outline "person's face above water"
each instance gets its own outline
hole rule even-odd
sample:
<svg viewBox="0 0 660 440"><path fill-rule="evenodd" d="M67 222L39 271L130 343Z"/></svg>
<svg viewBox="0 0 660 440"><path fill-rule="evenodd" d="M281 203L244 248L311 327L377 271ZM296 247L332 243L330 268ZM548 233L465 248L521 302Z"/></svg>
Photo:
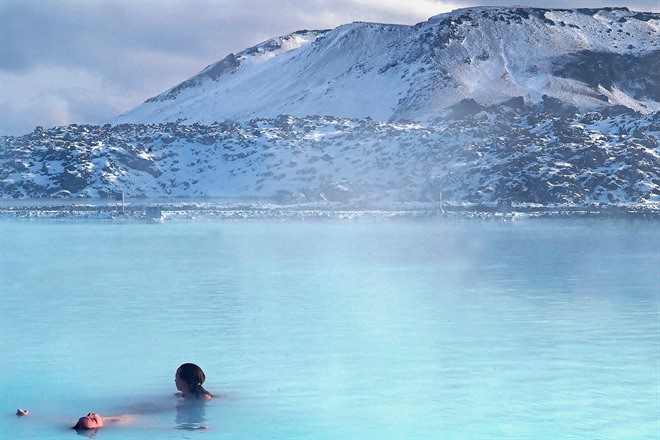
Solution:
<svg viewBox="0 0 660 440"><path fill-rule="evenodd" d="M103 421L101 416L97 413L88 413L87 416L81 417L73 428L78 429L92 429L99 428L103 426Z"/></svg>
<svg viewBox="0 0 660 440"><path fill-rule="evenodd" d="M188 384L180 378L179 374L180 370L178 368L175 374L175 385L177 390L186 393L190 392Z"/></svg>

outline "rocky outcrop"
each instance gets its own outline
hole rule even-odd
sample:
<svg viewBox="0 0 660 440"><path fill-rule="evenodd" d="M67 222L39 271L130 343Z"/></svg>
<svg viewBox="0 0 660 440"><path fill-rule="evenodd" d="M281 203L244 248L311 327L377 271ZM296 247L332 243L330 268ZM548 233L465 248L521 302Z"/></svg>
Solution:
<svg viewBox="0 0 660 440"><path fill-rule="evenodd" d="M104 197L122 191L129 197L223 197L268 199L283 203L330 201L341 203L431 202L440 200L481 204L516 203L565 206L592 204L656 204L660 202L660 113L642 115L628 110L615 114L594 112L566 115L566 108L521 107L514 102L485 109L466 102L462 119L451 113L430 123L406 122L380 122L369 119L282 116L273 119L263 118L244 122L228 121L207 126L167 124L148 125L88 126L73 125L45 130L41 128L26 136L0 138L0 192L3 198L74 197Z"/></svg>

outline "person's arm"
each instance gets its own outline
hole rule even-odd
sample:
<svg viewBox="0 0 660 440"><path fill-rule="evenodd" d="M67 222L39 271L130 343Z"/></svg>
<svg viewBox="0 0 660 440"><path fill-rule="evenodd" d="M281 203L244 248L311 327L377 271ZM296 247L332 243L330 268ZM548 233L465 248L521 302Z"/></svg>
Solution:
<svg viewBox="0 0 660 440"><path fill-rule="evenodd" d="M117 415L105 417L102 417L103 422L107 423L126 424L130 423L134 420L136 416L131 414L124 414L122 415Z"/></svg>

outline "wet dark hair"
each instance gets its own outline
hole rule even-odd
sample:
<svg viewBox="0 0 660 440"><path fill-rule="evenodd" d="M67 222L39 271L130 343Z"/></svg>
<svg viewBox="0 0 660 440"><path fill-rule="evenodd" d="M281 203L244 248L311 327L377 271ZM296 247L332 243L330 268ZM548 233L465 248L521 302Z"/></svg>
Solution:
<svg viewBox="0 0 660 440"><path fill-rule="evenodd" d="M189 363L184 363L178 369L178 375L180 379L187 383L190 390L198 399L203 394L213 397L211 393L202 386L205 380L205 375L201 368L195 364Z"/></svg>

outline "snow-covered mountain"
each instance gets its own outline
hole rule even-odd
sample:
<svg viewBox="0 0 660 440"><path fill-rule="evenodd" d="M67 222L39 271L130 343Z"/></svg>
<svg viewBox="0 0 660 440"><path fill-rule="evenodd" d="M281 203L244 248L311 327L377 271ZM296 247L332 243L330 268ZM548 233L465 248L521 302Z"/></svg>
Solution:
<svg viewBox="0 0 660 440"><path fill-rule="evenodd" d="M660 14L632 12L624 8L565 10L487 7L459 10L413 26L356 23L324 31L301 31L269 41L227 58L106 125L40 128L22 137L0 137L0 194L1 198L106 197L122 191L127 197L224 197L296 203L335 202L352 206L387 206L399 202L510 203L539 204L552 207L631 204L656 210L660 205Z"/></svg>
<svg viewBox="0 0 660 440"><path fill-rule="evenodd" d="M210 124L228 119L244 121L259 117L326 115L347 118L371 118L382 121L429 121L439 116L451 105L470 99L481 105L495 105L520 96L527 105L543 103L545 96L587 111L620 104L643 114L660 110L660 14L634 12L624 8L562 10L530 8L481 7L458 10L413 26L355 23L324 31L302 31L270 40L237 54L231 54L184 82L111 121L115 123L164 123L169 122Z"/></svg>
<svg viewBox="0 0 660 440"><path fill-rule="evenodd" d="M388 123L365 119L281 116L274 119L255 119L245 123L225 122L209 126L180 124L96 126L69 126L37 131L18 138L2 138L0 161L0 191L4 197L104 197L123 191L130 197L240 197L291 203L330 201L375 207L394 202L434 202L441 198L448 202L492 204L501 201L567 206L601 204L657 205L660 199L660 113L641 115L630 111L614 115L596 112L569 117L498 105L461 119L449 118L439 123Z"/></svg>

